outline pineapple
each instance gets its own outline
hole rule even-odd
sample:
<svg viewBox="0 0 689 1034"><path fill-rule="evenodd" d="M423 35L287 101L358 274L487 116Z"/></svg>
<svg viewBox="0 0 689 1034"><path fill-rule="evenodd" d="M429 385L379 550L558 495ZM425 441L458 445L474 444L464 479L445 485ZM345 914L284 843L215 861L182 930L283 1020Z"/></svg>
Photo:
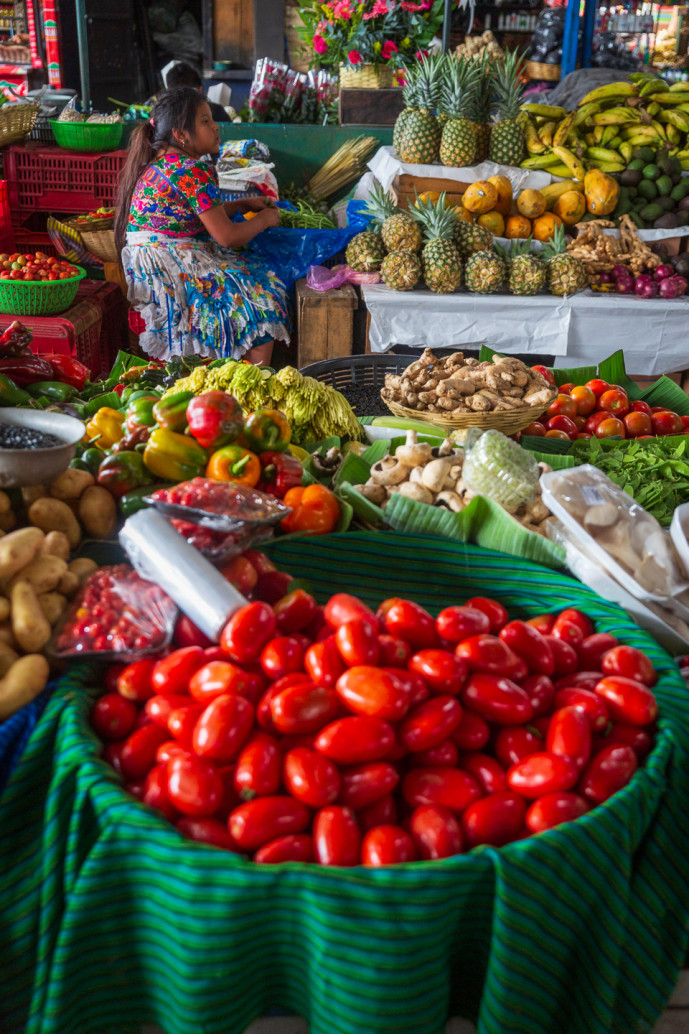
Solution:
<svg viewBox="0 0 689 1034"><path fill-rule="evenodd" d="M412 215L423 227L425 245L422 252L422 266L425 283L433 293L452 293L462 282L462 262L457 248L453 240L454 229L457 219L454 213L445 206L445 195L443 192L437 202L429 201L422 202L418 199Z"/></svg>
<svg viewBox="0 0 689 1034"><path fill-rule="evenodd" d="M393 290L400 291L413 290L421 277L421 261L418 255L414 251L400 250L389 253L383 260L381 267L381 275L384 283Z"/></svg>
<svg viewBox="0 0 689 1034"><path fill-rule="evenodd" d="M447 76L441 92L441 109L448 118L442 132L440 148L440 160L445 166L468 167L474 163L476 152L476 130L469 117L471 109L471 97L476 88L479 74L478 67L468 60L452 60L448 66Z"/></svg>
<svg viewBox="0 0 689 1034"><path fill-rule="evenodd" d="M391 196L384 190L380 184L376 182L371 189L366 205L367 210L372 215L371 229L379 231L386 220L392 215L397 214L400 210Z"/></svg>
<svg viewBox="0 0 689 1034"><path fill-rule="evenodd" d="M515 295L522 296L535 295L544 288L546 280L546 269L540 257L530 252L530 246L531 238L521 240L512 240L509 258L508 277L509 290Z"/></svg>
<svg viewBox="0 0 689 1034"><path fill-rule="evenodd" d="M551 293L558 296L575 293L588 285L588 278L583 263L572 255L567 253L564 226L558 225L554 230L551 241L543 247L543 255L545 260L548 286Z"/></svg>
<svg viewBox="0 0 689 1034"><path fill-rule="evenodd" d="M506 275L506 267L502 259L494 251L481 251L472 255L466 263L465 272L465 280L467 288L473 293L490 294L498 291Z"/></svg>
<svg viewBox="0 0 689 1034"><path fill-rule="evenodd" d="M368 272L380 270L382 261L385 256L385 249L380 234L372 231L365 231L356 235L347 246L345 254L346 261L350 268L357 272Z"/></svg>
<svg viewBox="0 0 689 1034"><path fill-rule="evenodd" d="M490 159L498 164L504 165L519 166L525 155L525 140L520 108L523 90L521 79L524 63L523 59L515 51L507 54L503 63L495 65L496 120L491 128L490 147Z"/></svg>
<svg viewBox="0 0 689 1034"><path fill-rule="evenodd" d="M444 56L431 55L418 64L414 72L416 84L416 91L414 101L417 106L409 109L406 117L397 152L401 161L414 164L433 164L437 158L441 134L441 130L433 113L437 106L440 84L440 75L445 63Z"/></svg>
<svg viewBox="0 0 689 1034"><path fill-rule="evenodd" d="M461 257L465 259L475 253L481 251L490 251L493 246L494 238L492 233L486 228L476 223L466 221L458 218L454 231L455 241Z"/></svg>
<svg viewBox="0 0 689 1034"><path fill-rule="evenodd" d="M421 229L408 212L399 211L386 219L382 228L382 239L386 249L390 252L397 251L405 251L420 252L423 242Z"/></svg>
<svg viewBox="0 0 689 1034"><path fill-rule="evenodd" d="M473 120L476 136L476 151L475 162L479 163L487 160L489 156L491 127L490 122L494 84L494 72L489 52L485 51L480 58L474 58L473 63L478 68L478 75L475 87L470 94L470 102L469 117Z"/></svg>
<svg viewBox="0 0 689 1034"><path fill-rule="evenodd" d="M393 148L398 156L405 125L413 109L417 109L419 105L417 101L418 90L417 69L411 66L406 69L406 81L402 93L404 104L404 109L397 118L393 131Z"/></svg>

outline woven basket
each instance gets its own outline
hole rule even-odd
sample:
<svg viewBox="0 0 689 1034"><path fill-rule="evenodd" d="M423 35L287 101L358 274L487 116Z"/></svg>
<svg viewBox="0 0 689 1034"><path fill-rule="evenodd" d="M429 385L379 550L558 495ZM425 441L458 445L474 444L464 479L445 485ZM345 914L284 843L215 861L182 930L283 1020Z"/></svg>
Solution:
<svg viewBox="0 0 689 1034"><path fill-rule="evenodd" d="M540 417L557 395L556 389L549 400L536 406L528 406L507 411L470 412L455 416L416 410L400 405L396 402L384 399L385 404L395 416L423 421L437 426L448 433L455 430L476 427L484 430L496 429L508 435L518 432Z"/></svg>
<svg viewBox="0 0 689 1034"><path fill-rule="evenodd" d="M561 77L561 65L557 64L527 61L525 65L525 70L530 79L535 80L559 81Z"/></svg>
<svg viewBox="0 0 689 1034"><path fill-rule="evenodd" d="M80 231L82 239L88 251L104 262L119 262L120 257L119 252L116 246L114 229L101 230L95 231Z"/></svg>
<svg viewBox="0 0 689 1034"><path fill-rule="evenodd" d="M389 67L377 67L372 64L364 64L356 70L346 65L340 64L340 88L350 88L380 89L392 86L393 78L393 70Z"/></svg>
<svg viewBox="0 0 689 1034"><path fill-rule="evenodd" d="M0 279L0 313L9 315L32 316L40 316L53 315L69 309L75 299L79 283L86 275L86 270L80 269L79 273L65 280L49 281L24 281L5 279Z"/></svg>
<svg viewBox="0 0 689 1034"><path fill-rule="evenodd" d="M3 147L23 139L32 131L39 112L39 105L25 103L9 103L0 107L0 146Z"/></svg>
<svg viewBox="0 0 689 1034"><path fill-rule="evenodd" d="M114 223L115 216L114 211L111 216L97 219L73 219L64 221L70 228L81 234L83 232L98 232L111 229Z"/></svg>

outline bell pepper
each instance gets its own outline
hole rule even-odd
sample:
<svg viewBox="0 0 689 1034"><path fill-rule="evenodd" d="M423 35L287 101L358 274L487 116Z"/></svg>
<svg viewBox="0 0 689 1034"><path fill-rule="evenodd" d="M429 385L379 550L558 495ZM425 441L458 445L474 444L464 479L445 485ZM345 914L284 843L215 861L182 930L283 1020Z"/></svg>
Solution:
<svg viewBox="0 0 689 1034"><path fill-rule="evenodd" d="M41 356L52 366L54 378L72 386L76 391L81 392L90 377L90 370L82 363L70 356L59 354L51 354Z"/></svg>
<svg viewBox="0 0 689 1034"><path fill-rule="evenodd" d="M5 357L15 356L30 353L30 344L33 339L32 333L21 322L14 320L0 336L0 356Z"/></svg>
<svg viewBox="0 0 689 1034"><path fill-rule="evenodd" d="M258 410L248 416L244 426L243 437L248 447L258 453L265 451L283 452L287 449L291 439L291 428L284 414L274 408L264 410Z"/></svg>
<svg viewBox="0 0 689 1034"><path fill-rule="evenodd" d="M164 373L164 364L155 362L142 365L136 365L123 372L120 377L120 381L126 384L130 384L144 377L149 373L153 373L157 374Z"/></svg>
<svg viewBox="0 0 689 1034"><path fill-rule="evenodd" d="M109 407L101 407L86 425L86 437L95 443L99 449L105 450L110 448L125 435L124 420L124 414Z"/></svg>
<svg viewBox="0 0 689 1034"><path fill-rule="evenodd" d="M297 458L286 453L276 452L265 452L260 454L259 459L261 466L261 478L257 485L258 489L280 499L284 498L286 493L291 489L301 485L303 470L302 464Z"/></svg>
<svg viewBox="0 0 689 1034"><path fill-rule="evenodd" d="M335 496L329 489L319 483L305 487L296 487L289 490L283 500L286 505L292 508L292 512L281 521L281 526L286 533L300 532L306 534L325 534L334 531L339 518L339 505Z"/></svg>
<svg viewBox="0 0 689 1034"><path fill-rule="evenodd" d="M183 431L187 425L187 408L190 401L195 397L194 392L188 391L182 391L173 394L164 399L159 399L152 409L155 420L161 428L172 431Z"/></svg>
<svg viewBox="0 0 689 1034"><path fill-rule="evenodd" d="M159 396L155 395L145 395L129 401L126 411L126 419L125 421L128 432L133 432L142 427L151 427L155 425L156 421L153 411L154 406L160 401Z"/></svg>
<svg viewBox="0 0 689 1034"><path fill-rule="evenodd" d="M114 497L119 498L136 488L152 483L151 473L145 467L142 453L134 451L125 451L105 457L98 470L97 480L98 484L108 489Z"/></svg>
<svg viewBox="0 0 689 1034"><path fill-rule="evenodd" d="M187 480L202 475L208 460L206 451L190 436L176 433L163 428L156 428L151 434L143 455L144 461L149 470L157 479L178 482Z"/></svg>
<svg viewBox="0 0 689 1034"><path fill-rule="evenodd" d="M22 387L35 382L52 380L54 376L53 369L49 362L33 354L29 354L8 358L0 358L0 372L9 377Z"/></svg>
<svg viewBox="0 0 689 1034"><path fill-rule="evenodd" d="M224 445L230 444L237 440L243 428L243 412L237 400L231 395L219 390L212 390L196 396L189 402L186 414L190 433L204 448L217 449Z"/></svg>
<svg viewBox="0 0 689 1034"><path fill-rule="evenodd" d="M80 461L93 476L96 477L100 466L103 461L103 452L99 449L94 447L84 449L79 458Z"/></svg>
<svg viewBox="0 0 689 1034"><path fill-rule="evenodd" d="M25 391L19 388L14 381L7 376L0 373L0 406L24 406L32 401L31 396Z"/></svg>
<svg viewBox="0 0 689 1034"><path fill-rule="evenodd" d="M48 399L52 402L57 402L61 403L70 401L76 394L74 387L62 382L49 380L51 381L38 381L31 384L28 387L29 394L34 398L38 398L42 396Z"/></svg>
<svg viewBox="0 0 689 1034"><path fill-rule="evenodd" d="M132 490L119 498L119 506L121 514L125 519L142 509L146 508L148 505L143 499L159 489L168 487L168 484L158 483L153 483Z"/></svg>
<svg viewBox="0 0 689 1034"><path fill-rule="evenodd" d="M206 477L220 481L230 481L250 487L257 486L261 473L261 465L258 457L252 452L237 444L231 444L223 447L212 454L206 468Z"/></svg>
<svg viewBox="0 0 689 1034"><path fill-rule="evenodd" d="M142 449L148 441L152 432L152 427L140 426L131 431L128 430L124 437L117 442L112 446L110 451L116 454L123 451L138 450Z"/></svg>

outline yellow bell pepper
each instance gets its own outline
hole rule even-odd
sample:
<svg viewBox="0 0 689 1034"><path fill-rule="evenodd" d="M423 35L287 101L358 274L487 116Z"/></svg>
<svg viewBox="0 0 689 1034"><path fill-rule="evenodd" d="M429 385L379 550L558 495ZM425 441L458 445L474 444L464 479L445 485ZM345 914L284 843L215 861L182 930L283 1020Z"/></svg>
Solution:
<svg viewBox="0 0 689 1034"><path fill-rule="evenodd" d="M86 434L89 440L100 449L107 450L124 437L125 433L124 421L125 414L110 407L101 407L86 425Z"/></svg>

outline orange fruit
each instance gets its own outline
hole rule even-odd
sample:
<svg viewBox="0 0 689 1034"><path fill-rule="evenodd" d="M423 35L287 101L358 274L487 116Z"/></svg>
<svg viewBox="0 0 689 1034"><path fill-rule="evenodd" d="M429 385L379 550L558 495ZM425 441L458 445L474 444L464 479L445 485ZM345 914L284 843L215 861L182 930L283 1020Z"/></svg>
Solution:
<svg viewBox="0 0 689 1034"><path fill-rule="evenodd" d="M506 221L504 237L511 239L525 239L531 236L532 230L531 221L526 217L519 215L510 215Z"/></svg>
<svg viewBox="0 0 689 1034"><path fill-rule="evenodd" d="M563 220L555 213L546 213L533 220L532 227L533 239L543 242L547 241L552 237L555 227L563 224Z"/></svg>
<svg viewBox="0 0 689 1034"><path fill-rule="evenodd" d="M476 220L478 224L487 229L496 236L503 237L505 232L505 221L503 216L496 208L495 210L479 215Z"/></svg>
<svg viewBox="0 0 689 1034"><path fill-rule="evenodd" d="M520 214L529 218L536 218L543 214L546 210L546 200L540 191L527 188L521 192L517 198L517 209Z"/></svg>
<svg viewBox="0 0 689 1034"><path fill-rule="evenodd" d="M477 181L468 187L463 196L462 201L465 208L469 211L475 214L482 214L495 208L498 198L498 193L496 187L488 181Z"/></svg>
<svg viewBox="0 0 689 1034"><path fill-rule="evenodd" d="M512 185L509 179L505 176L499 175L489 177L488 182L495 186L498 194L498 200L495 206L495 210L506 217L510 214L511 205L513 197Z"/></svg>

